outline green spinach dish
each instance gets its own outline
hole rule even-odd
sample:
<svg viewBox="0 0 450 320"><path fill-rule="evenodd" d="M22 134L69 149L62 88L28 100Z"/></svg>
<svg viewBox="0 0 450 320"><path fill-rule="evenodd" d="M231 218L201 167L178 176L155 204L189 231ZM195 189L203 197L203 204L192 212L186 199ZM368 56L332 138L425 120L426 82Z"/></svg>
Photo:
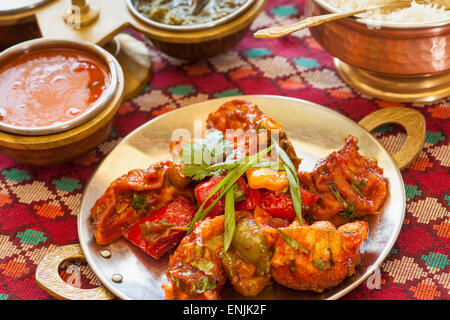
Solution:
<svg viewBox="0 0 450 320"><path fill-rule="evenodd" d="M248 0L196 0L200 3L196 10L194 10L191 4L192 0L132 0L132 2L137 11L147 18L159 23L170 25L186 26L202 24L212 22L218 20L231 14L236 11L245 4Z"/></svg>

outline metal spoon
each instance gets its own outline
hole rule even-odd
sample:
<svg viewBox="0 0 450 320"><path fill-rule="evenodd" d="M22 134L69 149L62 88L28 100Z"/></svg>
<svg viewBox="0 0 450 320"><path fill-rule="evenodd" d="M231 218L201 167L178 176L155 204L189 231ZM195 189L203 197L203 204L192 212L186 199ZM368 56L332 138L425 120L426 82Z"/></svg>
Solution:
<svg viewBox="0 0 450 320"><path fill-rule="evenodd" d="M201 12L202 9L208 4L209 0L191 0L191 13L192 15L196 15Z"/></svg>
<svg viewBox="0 0 450 320"><path fill-rule="evenodd" d="M348 17L366 12L383 8L394 7L398 6L399 7L409 5L413 0L403 0L379 5L370 7L369 8L356 10L344 13L333 13L324 15L314 16L305 19L297 23L289 25L283 26L279 26L263 29L258 31L254 33L254 38L272 38L281 37L303 29L322 24L323 23L332 21L343 18Z"/></svg>

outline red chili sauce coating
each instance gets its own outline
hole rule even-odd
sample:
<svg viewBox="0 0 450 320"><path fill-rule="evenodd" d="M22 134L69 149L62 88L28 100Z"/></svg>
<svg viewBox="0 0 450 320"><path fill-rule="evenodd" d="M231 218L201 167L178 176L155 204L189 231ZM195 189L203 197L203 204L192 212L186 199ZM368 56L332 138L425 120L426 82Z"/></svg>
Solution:
<svg viewBox="0 0 450 320"><path fill-rule="evenodd" d="M7 124L23 127L42 127L68 121L81 115L99 99L107 88L110 82L110 76L106 65L97 57L79 50L68 48L37 49L27 54L15 58L0 66L0 121Z"/></svg>

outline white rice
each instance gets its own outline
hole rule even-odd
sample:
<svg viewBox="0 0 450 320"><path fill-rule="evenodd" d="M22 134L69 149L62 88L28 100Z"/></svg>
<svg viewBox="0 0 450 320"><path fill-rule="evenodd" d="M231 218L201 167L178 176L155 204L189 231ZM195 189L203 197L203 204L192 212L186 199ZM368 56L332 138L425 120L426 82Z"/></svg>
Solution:
<svg viewBox="0 0 450 320"><path fill-rule="evenodd" d="M357 16L360 17L380 21L384 21L398 23L417 23L450 20L450 10L446 9L450 7L450 0L427 0L426 4L413 1L410 7L395 9L374 10ZM325 0L323 1L334 7L337 11L344 12L352 10L361 9L386 3L399 1L397 0Z"/></svg>

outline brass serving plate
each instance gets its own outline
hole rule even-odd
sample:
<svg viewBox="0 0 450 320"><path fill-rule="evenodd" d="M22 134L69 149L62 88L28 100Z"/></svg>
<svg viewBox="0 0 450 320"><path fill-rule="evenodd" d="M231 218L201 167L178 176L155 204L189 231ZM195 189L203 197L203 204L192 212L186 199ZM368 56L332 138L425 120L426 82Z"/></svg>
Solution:
<svg viewBox="0 0 450 320"><path fill-rule="evenodd" d="M121 141L105 159L91 178L84 191L78 216L78 229L81 248L88 263L106 289L81 290L64 284L53 276L60 262L74 256L81 257L81 251L77 245L59 248L44 259L38 267L36 277L37 283L59 298L76 299L108 299L112 297L110 293L122 299L164 299L161 285L164 281L169 255L159 260L155 260L125 240L118 240L106 246L97 245L93 236L90 215L90 210L95 202L114 179L134 168L145 168L155 161L170 159L169 144L174 129L183 128L193 132L193 123L197 120L204 123L207 115L225 102L235 98L245 99L258 105L261 110L277 121L283 124L298 154L303 160L300 169L311 170L319 159L342 147L346 136L352 134L359 139L360 152L364 155L376 158L388 181L390 196L381 215L369 217L370 234L362 249L362 263L357 268L356 274L331 290L321 293L295 291L274 283L253 299L337 299L343 296L359 285L378 268L392 248L403 223L406 200L403 180L396 162L376 139L361 126L342 115L327 108L302 100L276 96L243 96L224 98L206 101L168 113L145 124L134 131ZM363 119L364 126L370 130L386 122L400 122L407 128L408 138L417 136L417 141L408 140L404 148L396 156L398 163L402 159L402 167L407 165L416 156L422 147L425 135L425 126L423 118L417 111L405 108L392 108L378 111ZM223 299L244 299L229 287L225 287L222 295ZM99 253L106 248L112 252L110 258L105 258ZM116 273L122 275L123 279L119 283L111 280ZM405 153L405 148L410 150Z"/></svg>

